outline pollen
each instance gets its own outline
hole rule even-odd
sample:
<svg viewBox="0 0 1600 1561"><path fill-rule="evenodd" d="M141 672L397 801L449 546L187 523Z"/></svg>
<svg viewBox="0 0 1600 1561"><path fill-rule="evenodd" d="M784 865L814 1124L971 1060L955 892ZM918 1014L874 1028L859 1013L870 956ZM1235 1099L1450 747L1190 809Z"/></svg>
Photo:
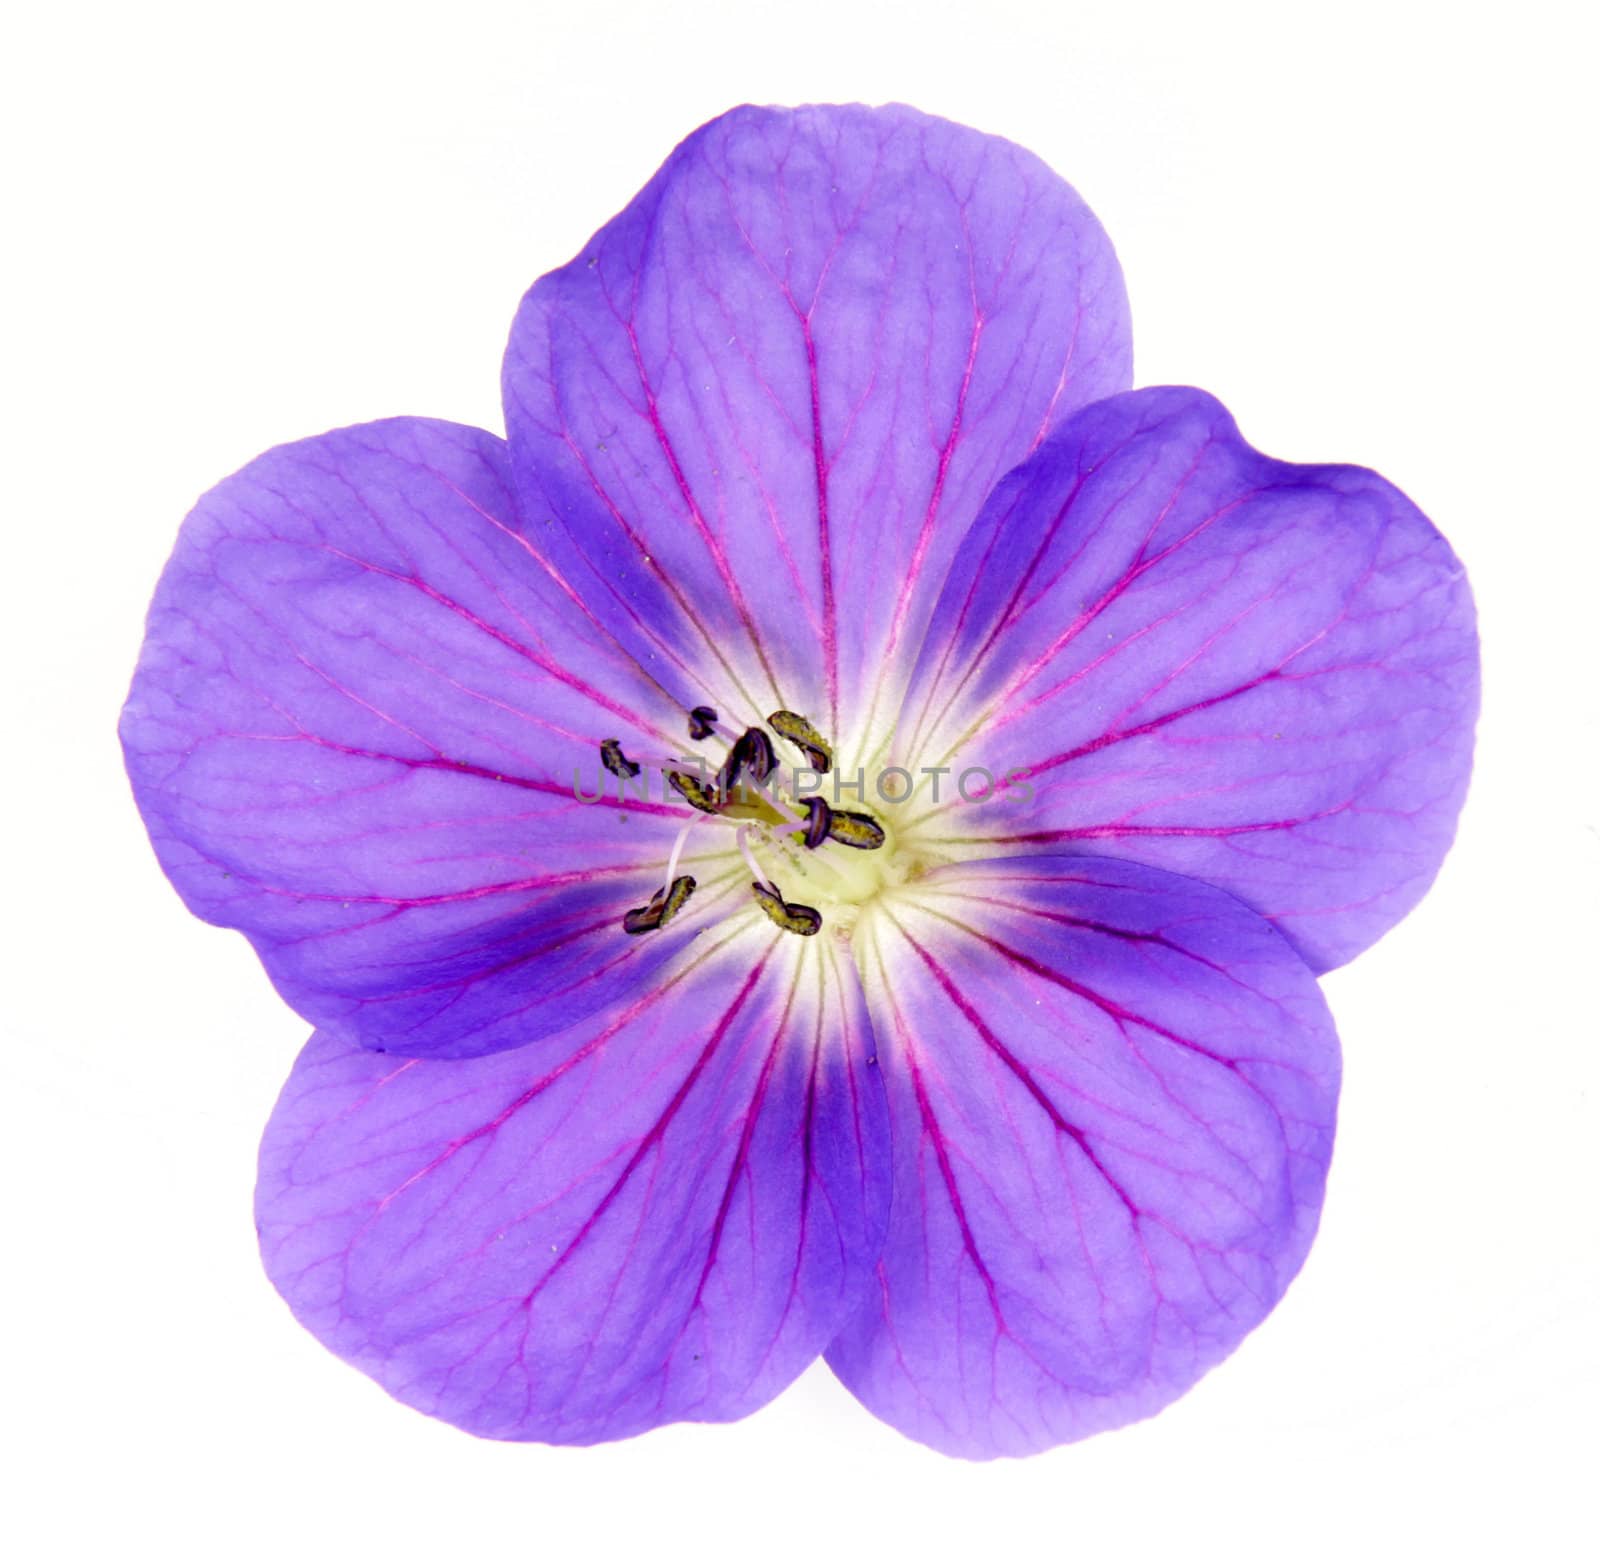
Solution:
<svg viewBox="0 0 1600 1561"><path fill-rule="evenodd" d="M865 809L844 809L816 794L817 778L833 768L833 745L812 721L797 712L779 709L769 717L770 730L748 725L734 737L714 775L704 759L642 759L677 797L695 810L705 828L715 822L733 828L755 903L774 925L798 936L813 937L826 925L847 938L862 907L905 878L905 864L895 860L889 827ZM668 858L667 880L646 905L631 908L621 920L629 936L657 931L674 921L696 888L696 879L676 872L694 823L693 819L681 829ZM604 767L621 778L639 775L642 765L624 753L619 740L610 737L599 745ZM697 742L726 732L714 707L702 705L687 711L689 736ZM772 734L804 756L806 769L784 770ZM698 776L685 766L699 765Z"/></svg>

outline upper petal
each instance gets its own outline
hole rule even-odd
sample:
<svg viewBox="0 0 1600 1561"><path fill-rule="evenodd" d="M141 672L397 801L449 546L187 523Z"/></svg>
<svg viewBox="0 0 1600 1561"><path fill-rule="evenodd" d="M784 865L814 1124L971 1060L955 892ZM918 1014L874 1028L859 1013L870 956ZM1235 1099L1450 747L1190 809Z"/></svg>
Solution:
<svg viewBox="0 0 1600 1561"><path fill-rule="evenodd" d="M1076 194L1033 156L1011 144L905 108L736 109L688 137L636 199L569 264L532 287L514 324L503 373L507 423L519 484L564 525L578 590L626 620L628 642L668 666L701 668L715 698L751 719L779 706L805 712L841 745L872 723L879 673L905 667L957 543L995 481L1070 410L1130 383L1129 324L1120 273L1105 234ZM895 708L886 689L875 710L887 722Z"/></svg>
<svg viewBox="0 0 1600 1561"><path fill-rule="evenodd" d="M502 442L476 430L422 420L400 420L341 431L269 452L207 494L185 523L157 592L121 731L136 797L166 871L197 915L247 933L284 996L307 1018L378 1047L416 1054L464 1055L522 1043L607 1001L670 951L674 928L642 941L619 933L620 916L658 886L670 837L659 801L582 806L574 790L596 791L598 741L613 734L632 744L681 744L668 699L563 593L517 525Z"/></svg>
<svg viewBox="0 0 1600 1561"><path fill-rule="evenodd" d="M868 1408L903 1431L945 1451L975 1458L1031 1452L1149 1415L1186 1390L1268 1313L1300 1266L1316 1228L1333 1134L1339 1067L1336 1037L1313 976L1284 940L1256 915L1218 890L1132 863L1046 855L945 867L870 923L865 985L890 1104L895 1186L876 1295L827 1351L831 1366Z"/></svg>
<svg viewBox="0 0 1600 1561"><path fill-rule="evenodd" d="M264 1137L257 1205L264 1260L274 1282L310 1331L405 1402L482 1436L579 1444L627 1436L669 1420L729 1420L762 1405L809 1363L860 1301L880 1244L889 1196L884 1105L855 973L829 940L796 940L745 917L742 930L687 952L648 994L549 1046L459 1062L385 1059L320 1035L302 1053Z"/></svg>
<svg viewBox="0 0 1600 1561"><path fill-rule="evenodd" d="M934 617L895 740L919 764L1027 771L1031 781L980 803L931 807L916 828L925 841L970 851L1071 843L1173 869L1225 887L1274 921L1318 971L1343 963L1380 936L1422 897L1447 851L1467 785L1478 696L1477 643L1470 587L1447 543L1402 492L1369 470L1275 462L1247 446L1221 404L1196 389L1158 388L1116 397L1081 412L999 488L964 544Z"/></svg>

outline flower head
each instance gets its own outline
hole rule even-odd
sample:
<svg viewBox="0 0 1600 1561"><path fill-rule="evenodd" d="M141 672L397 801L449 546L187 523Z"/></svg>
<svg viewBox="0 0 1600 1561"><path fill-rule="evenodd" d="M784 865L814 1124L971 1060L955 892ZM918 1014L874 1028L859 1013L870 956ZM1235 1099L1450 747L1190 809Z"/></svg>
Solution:
<svg viewBox="0 0 1600 1561"><path fill-rule="evenodd" d="M1314 977L1374 941L1421 897L1447 848L1466 783L1477 686L1471 596L1449 548L1409 500L1370 471L1270 461L1198 390L1131 391L1127 308L1111 245L1075 193L1017 147L905 109L736 110L694 134L623 213L523 300L504 365L507 438L420 418L368 424L269 452L207 495L187 521L158 592L122 730L136 793L164 867L197 915L246 932L285 999L316 1026L264 1138L258 1215L268 1272L307 1327L405 1401L484 1436L589 1443L679 1419L728 1420L766 1402L819 1353L872 1412L939 1449L972 1456L1027 1452L1148 1414L1185 1390L1268 1312L1304 1259L1319 1213L1337 1098L1338 1046Z"/></svg>

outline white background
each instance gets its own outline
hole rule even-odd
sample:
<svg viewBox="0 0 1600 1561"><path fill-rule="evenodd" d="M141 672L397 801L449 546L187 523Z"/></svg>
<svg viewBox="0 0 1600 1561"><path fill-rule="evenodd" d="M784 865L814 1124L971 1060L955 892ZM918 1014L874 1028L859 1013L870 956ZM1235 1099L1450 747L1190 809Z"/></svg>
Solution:
<svg viewBox="0 0 1600 1561"><path fill-rule="evenodd" d="M6 386L4 887L3 1348L0 1517L15 1557L986 1557L1569 1556L1594 1553L1596 1329L1596 566L1593 37L1578 5L1017 5L1009 0L433 5L36 5L6 26ZM479 1443L400 1407L301 1333L258 1271L249 1214L256 1136L303 1035L239 939L191 921L157 872L122 781L113 733L147 598L181 517L200 491L271 443L382 415L423 412L499 428L498 358L517 297L629 198L682 133L737 101L907 100L1037 150L1086 195L1118 245L1133 301L1139 384L1189 380L1217 392L1269 454L1373 464L1411 493L1451 537L1473 575L1483 618L1486 688L1479 764L1458 847L1422 909L1327 988L1347 1047L1347 1089L1322 1236L1287 1302L1229 1363L1158 1420L1018 1464L946 1462L869 1419L820 1367L747 1423L672 1429L593 1451Z"/></svg>

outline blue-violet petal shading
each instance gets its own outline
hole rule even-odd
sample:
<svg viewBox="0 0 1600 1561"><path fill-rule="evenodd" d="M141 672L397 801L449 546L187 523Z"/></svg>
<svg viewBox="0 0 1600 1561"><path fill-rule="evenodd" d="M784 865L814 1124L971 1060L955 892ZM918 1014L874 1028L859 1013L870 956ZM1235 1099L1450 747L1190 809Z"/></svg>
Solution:
<svg viewBox="0 0 1600 1561"><path fill-rule="evenodd" d="M1000 486L958 554L924 646L896 738L917 763L1028 770L1031 787L972 806L947 799L916 826L928 846L984 855L1034 848L1077 848L1160 866L1227 889L1274 922L1318 972L1350 960L1413 908L1433 879L1452 840L1469 775L1479 687L1473 598L1459 561L1425 516L1395 487L1367 469L1275 462L1246 445L1224 407L1197 389L1157 387L1111 398L1079 413Z"/></svg>
<svg viewBox="0 0 1600 1561"><path fill-rule="evenodd" d="M677 811L655 800L586 806L574 799L575 770L590 794L598 789L598 738L681 747L676 713L650 681L554 583L518 526L502 442L480 431L420 419L352 428L268 452L206 495L186 522L158 590L121 731L136 797L165 870L196 915L247 933L283 996L310 1022L375 1048L415 1055L470 1056L524 1043L634 992L685 935L673 927L645 941L618 936L620 917L657 888Z"/></svg>
<svg viewBox="0 0 1600 1561"><path fill-rule="evenodd" d="M757 1410L820 1354L869 1411L923 1443L964 1458L1024 1455L1152 1414L1188 1389L1270 1313L1305 1260L1321 1211L1339 1090L1339 1046L1315 977L1368 947L1421 898L1449 846L1467 785L1479 684L1472 593L1449 546L1406 495L1369 470L1277 462L1250 448L1218 402L1191 388L1132 391L1128 307L1111 243L1077 194L1022 148L908 108L736 109L690 135L625 210L524 296L502 366L507 438L423 418L372 423L271 450L200 499L156 592L121 732L134 793L163 867L195 914L248 936L282 995L315 1026L262 1139L256 1215L267 1272L305 1327L400 1400L479 1436L579 1445ZM684 781L685 751L754 783L770 771L769 722L784 760L827 755L842 786L832 818L792 776L766 800L724 788L716 807Z"/></svg>
<svg viewBox="0 0 1600 1561"><path fill-rule="evenodd" d="M926 879L916 900L875 922L864 973L890 1106L895 1165L891 1221L874 1296L827 1351L832 1368L869 1409L902 1431L947 1453L976 1458L1024 1454L1149 1415L1185 1391L1266 1316L1302 1263L1317 1225L1333 1134L1339 1072L1338 1042L1314 978L1283 937L1234 899L1210 887L1142 866L1095 858L1042 855L943 868Z"/></svg>
<svg viewBox="0 0 1600 1561"><path fill-rule="evenodd" d="M514 324L503 373L508 438L530 516L549 511L566 535L550 544L579 594L647 661L741 722L778 707L800 710L833 734L891 719L898 692L879 683L904 677L956 546L995 483L1071 411L1131 383L1130 322L1119 268L1106 234L1077 195L1033 155L1005 141L902 107L740 108L704 126L678 147L647 187L568 265L533 285Z"/></svg>
<svg viewBox="0 0 1600 1561"><path fill-rule="evenodd" d="M868 1290L887 1215L889 1172L883 1095L855 972L826 940L800 941L746 917L740 930L685 952L660 984L550 1044L468 1061L396 1060L318 1035L301 1054L265 1135L256 1207L267 1271L306 1328L404 1402L484 1437L577 1444L624 1437L668 1421L737 1419L769 1400L817 1355Z"/></svg>

